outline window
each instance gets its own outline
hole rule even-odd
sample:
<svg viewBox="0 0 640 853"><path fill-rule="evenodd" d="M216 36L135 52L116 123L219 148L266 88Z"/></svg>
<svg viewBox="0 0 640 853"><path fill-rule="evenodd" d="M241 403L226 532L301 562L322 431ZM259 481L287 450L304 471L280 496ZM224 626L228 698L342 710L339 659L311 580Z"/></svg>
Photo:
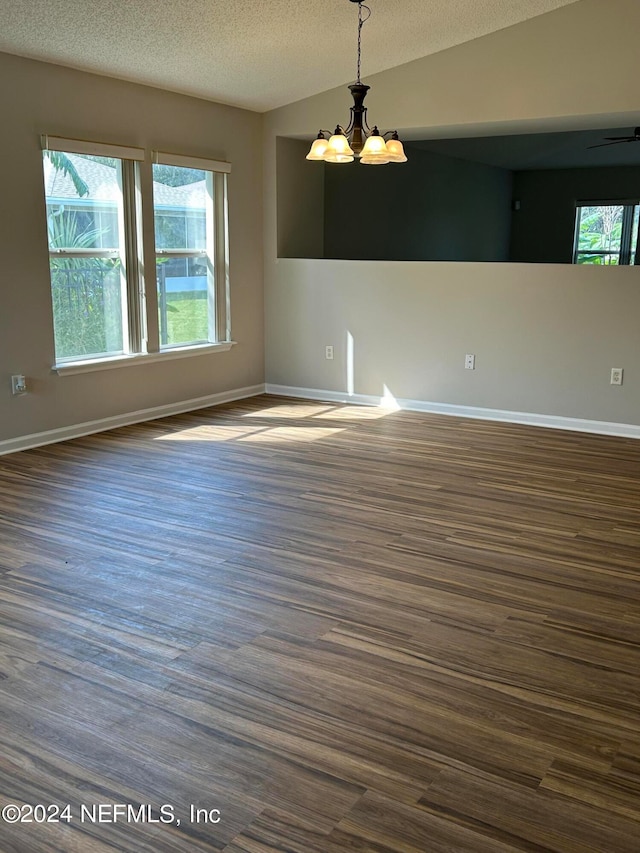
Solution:
<svg viewBox="0 0 640 853"><path fill-rule="evenodd" d="M129 352L128 319L128 280L133 274L131 253L137 249L125 241L125 212L123 200L125 185L133 174L121 158L79 154L68 151L44 151L47 224L53 309L56 360L96 358Z"/></svg>
<svg viewBox="0 0 640 853"><path fill-rule="evenodd" d="M154 154L152 199L142 199L138 163L144 159L144 150L44 137L43 158L56 365L69 368L75 362L92 363L205 345L231 343L229 312L226 183L229 164ZM142 279L143 213L154 216L156 275Z"/></svg>
<svg viewBox="0 0 640 853"><path fill-rule="evenodd" d="M606 203L580 204L577 208L573 262L577 264L616 265L633 265L640 262L638 251L638 227L640 204L636 201Z"/></svg>
<svg viewBox="0 0 640 853"><path fill-rule="evenodd" d="M153 164L154 214L160 348L202 342L213 342L217 339L214 205L216 189L214 172L164 164Z"/></svg>

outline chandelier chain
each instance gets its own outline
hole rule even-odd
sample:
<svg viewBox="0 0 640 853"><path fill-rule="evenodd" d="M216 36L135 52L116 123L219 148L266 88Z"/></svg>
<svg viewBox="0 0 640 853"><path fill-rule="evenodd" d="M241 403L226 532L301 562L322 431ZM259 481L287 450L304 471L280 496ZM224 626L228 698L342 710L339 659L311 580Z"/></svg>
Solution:
<svg viewBox="0 0 640 853"><path fill-rule="evenodd" d="M363 25L371 15L371 9L360 0L358 3L358 29L357 52L357 83L361 83L361 33ZM362 10L364 9L368 12L367 16L363 19Z"/></svg>

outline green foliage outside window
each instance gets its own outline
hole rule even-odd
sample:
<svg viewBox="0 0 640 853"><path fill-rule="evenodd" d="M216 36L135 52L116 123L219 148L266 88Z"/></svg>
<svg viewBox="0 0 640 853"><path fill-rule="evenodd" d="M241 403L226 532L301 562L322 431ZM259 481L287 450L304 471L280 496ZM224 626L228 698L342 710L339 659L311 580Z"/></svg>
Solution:
<svg viewBox="0 0 640 853"><path fill-rule="evenodd" d="M55 256L50 258L56 358L60 359L79 357L108 352L118 352L123 350L120 261L114 258L72 258ZM100 229L82 227L76 212L64 211L58 214L50 212L48 218L49 249L86 249L94 247L101 233Z"/></svg>
<svg viewBox="0 0 640 853"><path fill-rule="evenodd" d="M577 264L606 265L618 265L621 246L623 222L623 207L619 205L609 206L581 207L577 253Z"/></svg>

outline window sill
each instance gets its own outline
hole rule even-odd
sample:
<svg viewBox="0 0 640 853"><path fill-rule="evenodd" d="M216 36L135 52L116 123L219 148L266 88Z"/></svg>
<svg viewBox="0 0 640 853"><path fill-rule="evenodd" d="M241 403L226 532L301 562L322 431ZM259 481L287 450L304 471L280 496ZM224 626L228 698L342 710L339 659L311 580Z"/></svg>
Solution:
<svg viewBox="0 0 640 853"><path fill-rule="evenodd" d="M99 371L127 366L144 364L229 351L237 343L234 341L227 341L218 343L197 345L167 349L156 353L141 353L122 355L98 359L73 361L56 363L52 369L60 375L69 375Z"/></svg>

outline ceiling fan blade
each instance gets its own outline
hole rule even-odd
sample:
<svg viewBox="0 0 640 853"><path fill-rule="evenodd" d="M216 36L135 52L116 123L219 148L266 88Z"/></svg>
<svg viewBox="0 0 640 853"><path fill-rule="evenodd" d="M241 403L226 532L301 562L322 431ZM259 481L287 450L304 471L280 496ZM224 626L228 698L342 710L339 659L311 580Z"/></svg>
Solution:
<svg viewBox="0 0 640 853"><path fill-rule="evenodd" d="M628 142L635 141L635 138L625 138L615 141L607 142L592 146L588 146L588 149L592 149L602 147L606 147L608 146L621 144L623 142Z"/></svg>
<svg viewBox="0 0 640 853"><path fill-rule="evenodd" d="M606 140L621 141L632 141L636 139L636 137L634 136L623 136L619 137L605 137Z"/></svg>

